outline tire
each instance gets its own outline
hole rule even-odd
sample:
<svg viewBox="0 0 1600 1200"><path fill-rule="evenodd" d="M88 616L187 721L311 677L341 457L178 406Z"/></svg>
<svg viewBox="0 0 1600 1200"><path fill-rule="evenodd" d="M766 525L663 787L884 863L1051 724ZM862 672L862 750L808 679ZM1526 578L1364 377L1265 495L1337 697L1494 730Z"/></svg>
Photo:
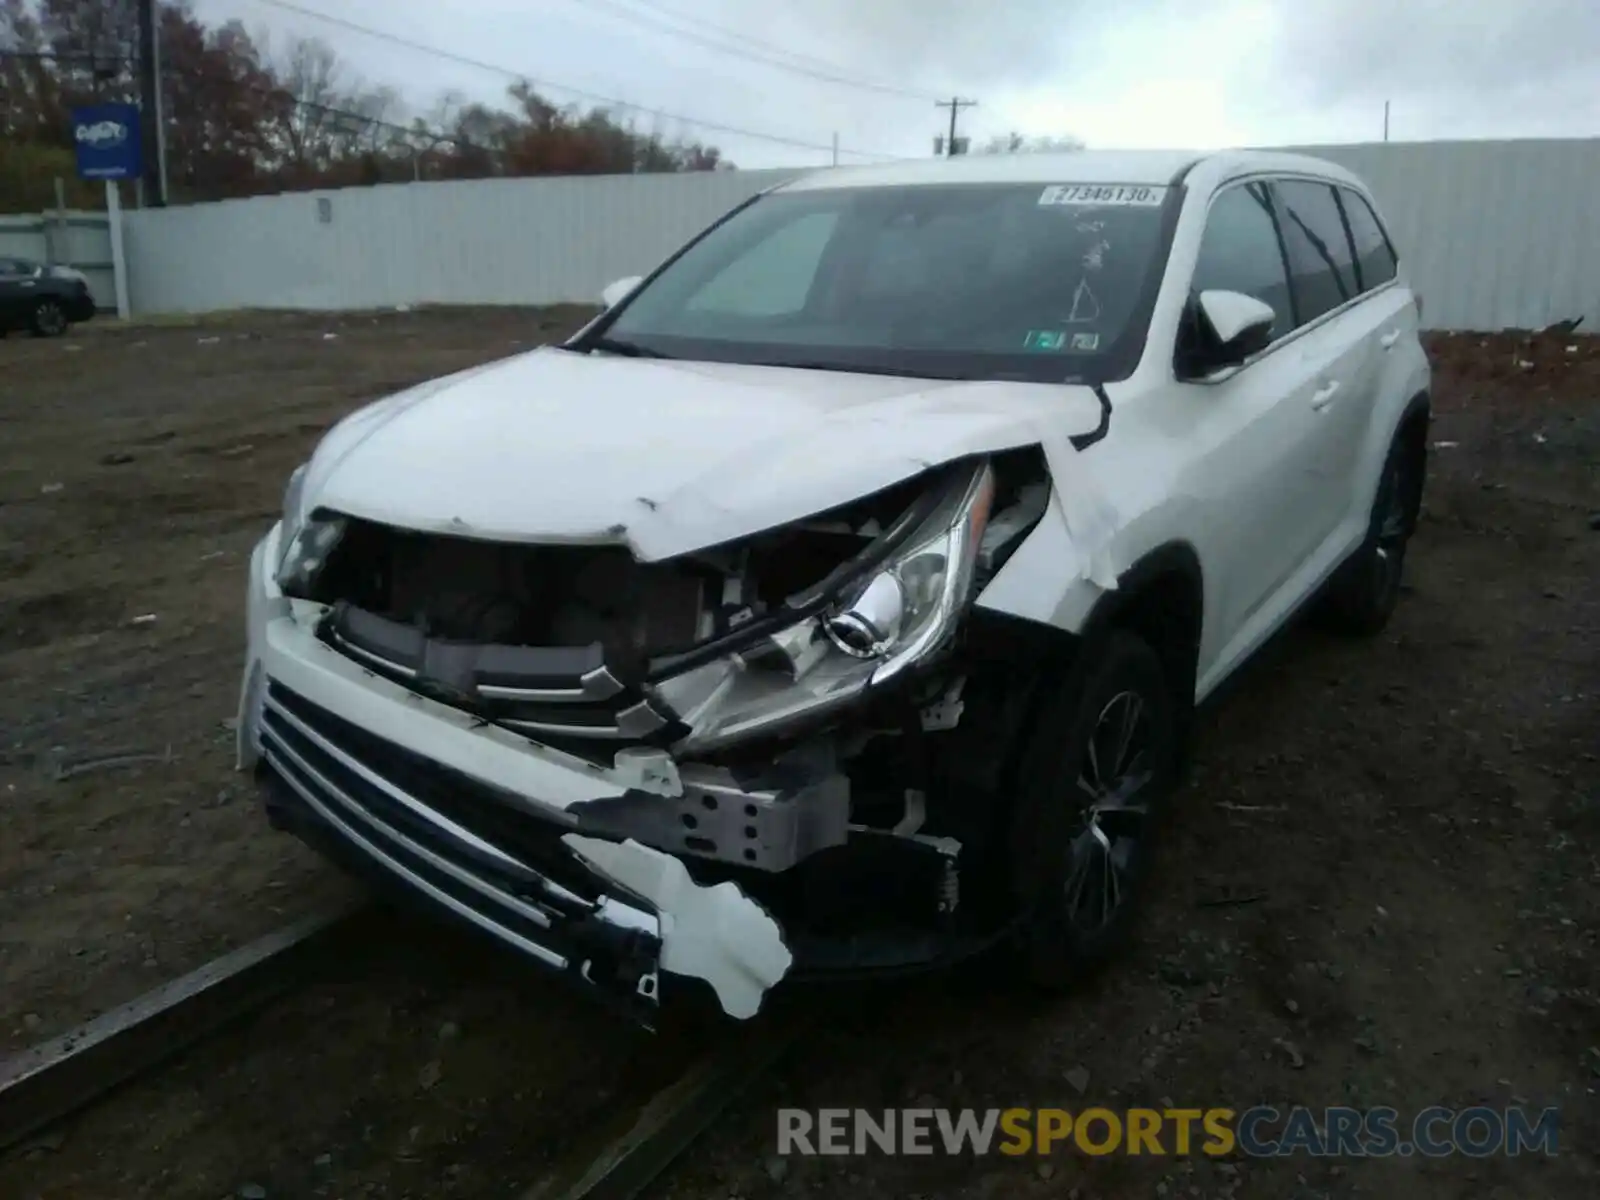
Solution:
<svg viewBox="0 0 1600 1200"><path fill-rule="evenodd" d="M31 330L36 337L53 337L65 334L70 324L66 311L60 302L53 298L48 297L39 299L33 306L31 317Z"/></svg>
<svg viewBox="0 0 1600 1200"><path fill-rule="evenodd" d="M1336 632L1354 636L1373 636L1385 628L1400 598L1406 552L1420 498L1420 460L1408 451L1403 431L1397 432L1386 457L1370 516L1367 535L1361 546L1341 566L1328 585L1321 607L1323 623Z"/></svg>
<svg viewBox="0 0 1600 1200"><path fill-rule="evenodd" d="M1146 642L1130 632L1115 630L1086 651L1057 697L1045 704L1021 759L1020 788L1009 847L1014 897L1023 914L1015 943L1020 973L1027 982L1050 991L1064 990L1088 979L1127 944L1148 873L1157 821L1174 784L1179 744L1178 713L1158 656ZM1118 747L1125 727L1133 740Z"/></svg>

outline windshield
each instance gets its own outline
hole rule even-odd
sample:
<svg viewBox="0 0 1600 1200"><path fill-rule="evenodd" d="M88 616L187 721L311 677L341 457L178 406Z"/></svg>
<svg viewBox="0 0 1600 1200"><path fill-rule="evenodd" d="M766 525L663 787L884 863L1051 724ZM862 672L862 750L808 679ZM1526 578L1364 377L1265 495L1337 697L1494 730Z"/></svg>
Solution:
<svg viewBox="0 0 1600 1200"><path fill-rule="evenodd" d="M1166 186L1006 184L781 191L755 201L710 231L622 305L598 331L603 341L635 354L959 378L1048 380L1117 378L1129 372L1138 354L1165 251Z"/></svg>

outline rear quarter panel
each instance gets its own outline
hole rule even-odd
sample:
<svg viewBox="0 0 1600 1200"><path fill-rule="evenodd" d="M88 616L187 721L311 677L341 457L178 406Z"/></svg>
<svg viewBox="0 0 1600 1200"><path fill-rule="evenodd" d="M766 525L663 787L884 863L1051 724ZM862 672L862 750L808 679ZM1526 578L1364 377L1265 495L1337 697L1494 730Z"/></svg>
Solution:
<svg viewBox="0 0 1600 1200"><path fill-rule="evenodd" d="M1412 290L1401 263L1401 275L1393 285L1375 294L1370 301L1380 331L1398 329L1400 335L1392 349L1379 352L1379 371L1372 414L1357 461L1352 498L1352 516L1364 521L1374 501L1379 478L1390 444L1413 399L1431 394L1431 367L1420 339L1420 320Z"/></svg>

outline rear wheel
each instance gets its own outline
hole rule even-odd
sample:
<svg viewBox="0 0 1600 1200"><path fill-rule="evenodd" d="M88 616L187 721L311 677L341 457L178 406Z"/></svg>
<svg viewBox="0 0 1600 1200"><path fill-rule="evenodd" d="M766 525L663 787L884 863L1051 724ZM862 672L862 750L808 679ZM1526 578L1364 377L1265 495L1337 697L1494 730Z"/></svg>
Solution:
<svg viewBox="0 0 1600 1200"><path fill-rule="evenodd" d="M1369 520L1368 535L1359 549L1344 563L1330 584L1322 606L1328 624L1340 632L1369 636L1383 630L1397 605L1401 589L1405 557L1416 511L1416 499L1420 493L1420 462L1409 452L1403 433L1397 434L1387 456Z"/></svg>
<svg viewBox="0 0 1600 1200"><path fill-rule="evenodd" d="M1174 780L1179 735L1175 707L1159 658L1147 642L1118 629L1087 651L1057 700L1047 705L1022 761L1021 789L1010 848L1017 899L1027 914L1018 939L1022 971L1029 981L1053 989L1069 986L1109 960L1126 943L1149 868L1156 822Z"/></svg>
<svg viewBox="0 0 1600 1200"><path fill-rule="evenodd" d="M35 335L41 337L50 337L59 336L67 331L69 320L65 309L60 302L52 298L43 298L35 303L32 314L31 326Z"/></svg>

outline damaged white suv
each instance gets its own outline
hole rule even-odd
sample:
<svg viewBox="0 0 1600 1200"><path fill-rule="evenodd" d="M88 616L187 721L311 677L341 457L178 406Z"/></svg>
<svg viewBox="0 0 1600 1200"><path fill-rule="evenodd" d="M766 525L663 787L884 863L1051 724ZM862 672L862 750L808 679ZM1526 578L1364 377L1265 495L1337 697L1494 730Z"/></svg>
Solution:
<svg viewBox="0 0 1600 1200"><path fill-rule="evenodd" d="M1084 153L932 162L819 173L772 189L724 217L646 278L607 288L608 310L569 341L413 388L343 420L290 481L282 518L253 553L239 734L241 765L261 775L273 823L453 914L650 1022L667 981L700 980L729 1015L746 1018L784 978L928 967L993 948L1043 984L1067 984L1121 941L1147 866L1150 828L1182 765L1191 709L1310 600L1349 630L1376 631L1392 611L1423 484L1430 371L1417 335L1419 308L1367 189L1338 166L1286 154Z"/></svg>

